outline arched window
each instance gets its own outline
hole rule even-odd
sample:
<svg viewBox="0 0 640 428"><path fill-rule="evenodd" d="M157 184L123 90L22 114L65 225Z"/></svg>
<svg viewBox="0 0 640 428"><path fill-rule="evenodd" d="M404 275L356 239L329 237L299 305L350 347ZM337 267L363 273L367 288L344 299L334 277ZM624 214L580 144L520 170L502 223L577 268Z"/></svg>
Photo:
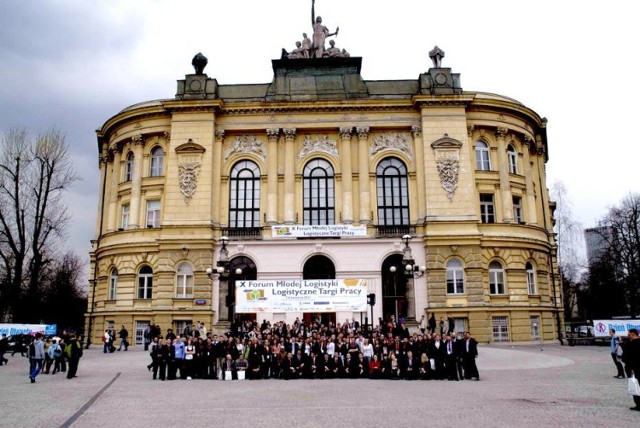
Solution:
<svg viewBox="0 0 640 428"><path fill-rule="evenodd" d="M151 153L150 170L150 176L152 177L163 176L164 151L161 147L157 146L152 149Z"/></svg>
<svg viewBox="0 0 640 428"><path fill-rule="evenodd" d="M487 171L491 170L490 159L490 154L488 145L484 141L479 141L475 143L476 161L476 170Z"/></svg>
<svg viewBox="0 0 640 428"><path fill-rule="evenodd" d="M134 155L131 151L126 158L125 173L124 181L131 181L133 176L134 162Z"/></svg>
<svg viewBox="0 0 640 428"><path fill-rule="evenodd" d="M537 294L536 278L535 274L535 270L532 263L527 261L526 266L526 273L528 289L528 293L529 295L533 295Z"/></svg>
<svg viewBox="0 0 640 428"><path fill-rule="evenodd" d="M450 294L464 294L464 271L462 263L459 259L452 259L447 262L446 269L447 293Z"/></svg>
<svg viewBox="0 0 640 428"><path fill-rule="evenodd" d="M379 224L384 226L409 225L409 211L407 169L404 163L395 158L386 158L379 163L376 171L377 191L378 220Z"/></svg>
<svg viewBox="0 0 640 428"><path fill-rule="evenodd" d="M505 294L505 284L504 277L505 275L503 267L500 263L496 261L492 261L489 265L489 276L490 294L500 295Z"/></svg>
<svg viewBox="0 0 640 428"><path fill-rule="evenodd" d="M152 299L153 277L153 269L149 266L144 266L139 270L138 277L138 286L137 299Z"/></svg>
<svg viewBox="0 0 640 428"><path fill-rule="evenodd" d="M114 267L111 272L109 277L109 281L108 300L116 300L117 298L117 294L118 274L118 270Z"/></svg>
<svg viewBox="0 0 640 428"><path fill-rule="evenodd" d="M335 211L334 206L334 170L330 163L322 159L314 159L305 166L303 173L303 199L304 221L304 225L329 225L334 224Z"/></svg>
<svg viewBox="0 0 640 428"><path fill-rule="evenodd" d="M252 161L244 160L235 164L231 171L230 184L229 221L229 226L235 228L246 228L259 227L260 221L260 171L258 166Z"/></svg>
<svg viewBox="0 0 640 428"><path fill-rule="evenodd" d="M193 269L190 264L186 263L180 264L176 273L176 298L189 298L193 297L193 286L194 280L193 273Z"/></svg>
<svg viewBox="0 0 640 428"><path fill-rule="evenodd" d="M507 149L509 168L509 172L512 174L518 174L517 161L517 154L515 148L510 144Z"/></svg>

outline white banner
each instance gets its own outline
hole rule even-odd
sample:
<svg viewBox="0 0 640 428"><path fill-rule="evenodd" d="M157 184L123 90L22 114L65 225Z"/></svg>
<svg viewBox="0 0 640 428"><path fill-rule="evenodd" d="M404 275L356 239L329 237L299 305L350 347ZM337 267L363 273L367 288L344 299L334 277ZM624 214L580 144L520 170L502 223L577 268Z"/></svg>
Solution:
<svg viewBox="0 0 640 428"><path fill-rule="evenodd" d="M302 280L236 281L235 301L235 312L240 313L273 312L334 312L338 311L357 312L363 312L367 310L367 282L363 279L340 279L336 280Z"/></svg>
<svg viewBox="0 0 640 428"><path fill-rule="evenodd" d="M57 332L57 325L33 324L0 324L0 335L5 334L8 336L20 334L35 335L36 333L40 333L46 336L55 335Z"/></svg>
<svg viewBox="0 0 640 428"><path fill-rule="evenodd" d="M315 226L311 225L280 225L276 226L272 226L272 238L287 238L310 237L343 237L366 236L366 226L340 225L319 225Z"/></svg>
<svg viewBox="0 0 640 428"><path fill-rule="evenodd" d="M594 336L597 338L609 337L609 329L615 329L616 333L616 336L626 336L629 329L634 328L640 330L640 320L593 320L594 330Z"/></svg>

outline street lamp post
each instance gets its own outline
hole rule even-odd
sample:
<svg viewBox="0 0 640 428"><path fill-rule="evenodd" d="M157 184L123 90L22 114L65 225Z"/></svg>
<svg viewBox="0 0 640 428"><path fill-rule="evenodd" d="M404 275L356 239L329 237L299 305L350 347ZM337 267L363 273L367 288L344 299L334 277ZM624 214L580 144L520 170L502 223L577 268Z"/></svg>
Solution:
<svg viewBox="0 0 640 428"><path fill-rule="evenodd" d="M214 269L210 267L206 269L207 275L214 281L218 280L220 284L219 291L226 290L226 292L223 299L222 293L219 293L218 304L218 311L219 319L222 312L223 303L228 307L228 321L232 323L233 313L233 307L234 303L230 297L233 295L232 284L229 278L231 274L230 269L230 261L227 247L229 240L229 238L225 236L218 238L221 246L219 258ZM238 276L242 274L242 269L238 268L233 272ZM223 281L227 283L226 289L222 285Z"/></svg>
<svg viewBox="0 0 640 428"><path fill-rule="evenodd" d="M403 272L407 280L406 294L407 304L407 318L415 319L415 307L414 282L414 278L418 278L422 276L427 268L423 265L417 266L412 256L411 248L410 248L409 243L412 238L408 233L401 238L404 242L405 246L403 250L403 256L402 260Z"/></svg>

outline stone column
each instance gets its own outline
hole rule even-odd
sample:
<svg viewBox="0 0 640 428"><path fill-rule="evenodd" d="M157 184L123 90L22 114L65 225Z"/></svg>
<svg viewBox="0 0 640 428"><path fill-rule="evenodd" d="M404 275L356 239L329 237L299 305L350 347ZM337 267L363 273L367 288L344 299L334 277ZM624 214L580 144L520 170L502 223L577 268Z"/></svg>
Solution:
<svg viewBox="0 0 640 428"><path fill-rule="evenodd" d="M424 150L422 136L422 131L420 126L412 126L411 130L414 142L416 181L416 189L418 206L416 212L417 216L420 221L424 220L426 216L426 191L424 185L425 176L424 171L425 160L424 157ZM411 168L410 164L407 168Z"/></svg>
<svg viewBox="0 0 640 428"><path fill-rule="evenodd" d="M132 143L134 147L134 165L131 189L130 216L129 229L136 229L140 227L140 215L142 168L144 140L140 134L132 138Z"/></svg>
<svg viewBox="0 0 640 428"><path fill-rule="evenodd" d="M536 207L535 202L535 192L533 182L533 172L532 170L533 166L531 161L530 152L532 149L535 154L535 144L532 138L528 136L524 136L524 142L527 146L522 148L524 153L523 160L526 189L527 213L527 223L534 224L538 224Z"/></svg>
<svg viewBox="0 0 640 428"><path fill-rule="evenodd" d="M107 197L104 193L107 189L105 185L107 178L107 173L109 156L106 143L103 143L101 153L99 158L100 179L98 201L98 212L96 224L96 236L102 235L107 221L108 221L108 215L109 201L105 199Z"/></svg>
<svg viewBox="0 0 640 428"><path fill-rule="evenodd" d="M359 154L358 173L360 200L360 223L364 225L372 223L370 215L371 211L370 196L369 169L369 146L368 139L370 128L368 127L357 127L356 131L358 135L359 147Z"/></svg>
<svg viewBox="0 0 640 428"><path fill-rule="evenodd" d="M272 129L267 129L266 132L268 140L267 151L267 198L266 221L268 225L273 225L277 224L278 204L278 146L277 148L280 132L279 128L274 128Z"/></svg>
<svg viewBox="0 0 640 428"><path fill-rule="evenodd" d="M110 177L109 194L109 199L108 222L107 231L114 231L119 227L118 222L118 189L121 173L121 150L116 147L112 152L112 172Z"/></svg>
<svg viewBox="0 0 640 428"><path fill-rule="evenodd" d="M501 218L497 218L495 222L513 223L513 203L509 177L509 166L506 145L506 137L508 133L508 129L503 127L498 127L496 130L496 134L498 145L498 158L499 166L500 188L500 192L502 204Z"/></svg>
<svg viewBox="0 0 640 428"><path fill-rule="evenodd" d="M353 224L353 177L352 170L351 147L352 127L341 127L339 130L342 144L341 145L341 151L342 185L343 198L342 211L342 223L347 224Z"/></svg>
<svg viewBox="0 0 640 428"><path fill-rule="evenodd" d="M225 130L215 130L214 135L214 139L212 159L212 189L211 212L212 219L211 220L213 225L218 226L223 222L221 219L222 214L221 209L222 204L221 199L222 153L225 134Z"/></svg>
<svg viewBox="0 0 640 428"><path fill-rule="evenodd" d="M284 224L295 224L295 169L294 169L296 160L294 151L295 147L296 129L293 128L289 129L284 129L285 139L284 179Z"/></svg>

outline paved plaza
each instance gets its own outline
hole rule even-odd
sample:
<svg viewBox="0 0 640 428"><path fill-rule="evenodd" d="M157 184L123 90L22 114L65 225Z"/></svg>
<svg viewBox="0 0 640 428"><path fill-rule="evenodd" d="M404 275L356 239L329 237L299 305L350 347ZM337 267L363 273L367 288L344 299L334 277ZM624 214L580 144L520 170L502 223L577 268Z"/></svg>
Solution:
<svg viewBox="0 0 640 428"><path fill-rule="evenodd" d="M154 381L145 366L149 361L149 355L140 349L104 355L97 345L86 351L81 361L77 378L68 381L63 374L38 376L35 384L28 383L28 359L19 356L9 357L9 365L0 367L0 427L93 427L210 426L241 427L403 427L448 426L503 427L640 427L640 413L627 409L634 403L626 393L626 380L613 379L615 372L607 347L575 347L546 345L481 346L478 364L482 381L436 381L308 380L217 381L213 380L173 381Z"/></svg>

